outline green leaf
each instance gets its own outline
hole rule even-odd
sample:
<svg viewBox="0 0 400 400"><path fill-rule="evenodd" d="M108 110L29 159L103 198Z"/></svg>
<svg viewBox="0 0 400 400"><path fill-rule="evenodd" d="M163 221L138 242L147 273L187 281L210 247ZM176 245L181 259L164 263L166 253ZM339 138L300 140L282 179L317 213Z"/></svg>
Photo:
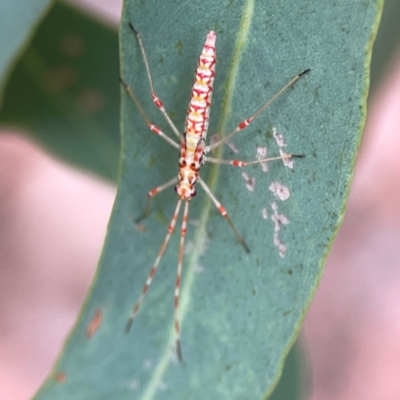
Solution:
<svg viewBox="0 0 400 400"><path fill-rule="evenodd" d="M272 400L301 400L311 398L307 393L311 391L305 387L309 380L309 369L301 348L301 343L297 342L291 349L285 361L281 377L277 385L269 399Z"/></svg>
<svg viewBox="0 0 400 400"><path fill-rule="evenodd" d="M0 109L2 102L2 96L5 83L13 65L35 30L37 26L48 10L53 2L50 0L2 0L0 7L0 99Z"/></svg>
<svg viewBox="0 0 400 400"><path fill-rule="evenodd" d="M33 41L21 58L12 75L5 94L4 108L0 113L0 122L9 125L24 129L25 133L54 154L71 163L94 172L107 179L116 180L120 145L118 120L120 97L118 83L119 70L118 61L118 40L116 32L70 7L57 2L40 27Z"/></svg>
<svg viewBox="0 0 400 400"><path fill-rule="evenodd" d="M99 267L83 311L53 372L36 399L220 399L263 399L271 393L281 372L284 360L295 339L322 272L322 266L342 218L364 122L371 50L381 11L381 1L303 1L183 2L125 1L120 35L122 75L132 87L152 121L173 137L161 115L151 101L143 60L137 42L127 24L131 20L141 33L158 94L174 121L182 130L196 61L208 30L216 30L218 59L210 131L225 134L250 115L296 74L308 68L312 71L278 99L244 131L231 140L239 151L237 155L227 147L216 153L226 158L255 159L257 147L268 146L268 155L280 154L272 132L282 133L287 145L284 150L306 156L295 160L293 171L279 161L271 162L267 174L257 165L241 169L227 166L205 165L201 175L227 209L236 226L252 249L247 255L224 220L199 188L197 197L192 201L184 266L180 314L184 363L180 365L173 357L173 293L180 235L173 236L153 283L129 335L123 333L127 317L141 290L164 237L177 200L172 189L155 197L151 214L143 223L145 231L135 226L132 220L143 212L147 191L176 175L178 160L176 151L148 130L136 106L123 92L122 113L123 148L119 189ZM290 189L290 197L284 201L277 199L269 188L274 181ZM97 312L102 314L101 324L92 336L86 334ZM244 171L255 180L254 191L248 190L242 175Z"/></svg>
<svg viewBox="0 0 400 400"><path fill-rule="evenodd" d="M371 83L370 92L372 93L377 90L382 79L384 79L391 61L397 56L400 43L400 31L398 28L398 17L400 14L400 2L397 0L386 0L383 9L380 23L380 27L374 42L374 47L373 56L371 62Z"/></svg>

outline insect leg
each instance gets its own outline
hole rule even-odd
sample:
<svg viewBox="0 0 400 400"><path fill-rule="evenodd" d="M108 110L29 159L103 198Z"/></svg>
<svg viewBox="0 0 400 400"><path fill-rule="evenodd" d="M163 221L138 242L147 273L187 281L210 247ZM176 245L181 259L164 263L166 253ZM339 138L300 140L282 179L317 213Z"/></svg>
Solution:
<svg viewBox="0 0 400 400"><path fill-rule="evenodd" d="M135 223L139 223L142 220L149 215L151 198L155 196L166 189L170 187L175 183L177 182L177 177L174 177L174 178L168 181L161 185L150 190L147 195L147 198L145 210L142 215L135 219Z"/></svg>
<svg viewBox="0 0 400 400"><path fill-rule="evenodd" d="M121 78L119 78L120 82L134 102L138 108L141 114L144 119L150 130L161 137L171 145L179 150L180 148L179 144L177 143L172 139L160 130L158 127L151 123L139 101L136 96L135 96L131 87Z"/></svg>
<svg viewBox="0 0 400 400"><path fill-rule="evenodd" d="M230 160L220 159L204 156L205 161L217 164L231 165L233 166L242 167L250 165L277 160L287 159L294 158L299 158L304 157L304 155L288 154L283 154L280 156L272 157L248 162L244 161L236 160Z"/></svg>
<svg viewBox="0 0 400 400"><path fill-rule="evenodd" d="M135 318L140 308L144 298L151 284L158 267L160 261L162 257L171 236L174 231L180 208L182 201L183 200L179 200L169 226L168 231L154 264L151 269L145 284L139 297L135 305L132 310L126 325L125 331L128 333Z"/></svg>
<svg viewBox="0 0 400 400"><path fill-rule="evenodd" d="M257 111L250 117L241 122L234 130L224 137L212 144L206 146L205 151L207 153L212 150L218 147L227 142L235 135L242 130L249 126L252 121L263 111L275 100L292 85L302 76L309 72L311 69L307 69L294 77L281 89L269 100Z"/></svg>
<svg viewBox="0 0 400 400"><path fill-rule="evenodd" d="M150 86L151 96L154 103L161 112L169 125L177 137L178 137L181 141L183 137L177 128L168 115L164 107L162 102L155 93L153 83L147 58L143 43L141 37L141 36L131 23L129 23L129 26L136 36L142 53L145 65L146 70L148 77Z"/></svg>
<svg viewBox="0 0 400 400"><path fill-rule="evenodd" d="M186 201L182 223L181 232L180 245L179 250L178 265L176 278L174 300L174 325L176 340L176 348L178 359L182 362L182 356L180 340L180 335L179 312L179 299L181 279L182 265L183 261L184 249L184 242L187 230L188 215L189 209L189 201Z"/></svg>
<svg viewBox="0 0 400 400"><path fill-rule="evenodd" d="M198 180L200 184L203 188L208 196L209 196L216 207L221 214L227 221L230 227L231 227L240 243L244 248L247 253L251 253L249 248L235 227L230 219L226 210L222 205L216 198L204 181L199 177L198 176Z"/></svg>

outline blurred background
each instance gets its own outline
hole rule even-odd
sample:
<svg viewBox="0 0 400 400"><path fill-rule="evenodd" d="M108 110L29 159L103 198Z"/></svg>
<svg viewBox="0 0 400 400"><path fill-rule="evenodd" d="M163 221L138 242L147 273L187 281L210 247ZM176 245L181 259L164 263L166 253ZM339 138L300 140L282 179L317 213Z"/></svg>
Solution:
<svg viewBox="0 0 400 400"><path fill-rule="evenodd" d="M328 259L322 279L307 316L300 336L304 357L309 366L306 392L309 400L400 400L400 108L400 1L387 0L373 54L368 117L345 218ZM103 242L116 190L113 184L66 165L44 152L28 135L8 129L1 129L0 136L0 376L0 400L21 400L31 398L49 372L69 331L74 323L95 270ZM75 0L70 2L86 9L105 24L116 29L121 9L121 1ZM109 106L107 97L89 89L81 93L78 118ZM85 50L80 43L73 40L64 44L64 50L72 58ZM65 84L74 79L73 70L57 71L58 82ZM104 148L118 152L118 143L104 136ZM119 90L116 80L109 83L117 100L113 107L119 107ZM104 176L115 178L116 168L104 163ZM112 61L118 63L117 52ZM98 162L105 160L99 154ZM114 130L119 128L116 120Z"/></svg>

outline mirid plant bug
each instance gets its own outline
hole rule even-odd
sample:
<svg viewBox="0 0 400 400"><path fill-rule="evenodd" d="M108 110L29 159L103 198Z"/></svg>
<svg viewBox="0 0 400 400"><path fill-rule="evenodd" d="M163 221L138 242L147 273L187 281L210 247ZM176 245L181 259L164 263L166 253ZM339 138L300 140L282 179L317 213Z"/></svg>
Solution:
<svg viewBox="0 0 400 400"><path fill-rule="evenodd" d="M185 238L187 229L190 202L196 194L195 186L198 182L221 214L226 220L240 243L248 254L251 251L235 227L223 205L217 199L200 176L200 169L206 162L230 165L239 167L302 156L293 154L283 154L279 156L252 161L228 160L215 158L206 156L209 152L226 143L235 135L250 125L253 120L287 89L310 70L308 69L295 76L265 104L250 117L244 120L230 133L211 144L206 145L206 140L215 74L216 58L216 51L215 47L216 35L213 31L208 32L203 50L199 57L185 124L185 130L181 134L168 115L161 101L155 92L152 78L146 54L140 34L130 23L129 26L136 36L141 50L150 86L151 97L179 141L178 143L163 132L151 122L130 86L120 77L120 81L134 102L149 128L153 132L179 151L179 163L178 176L149 191L147 195L147 201L144 213L134 222L138 223L149 214L151 198L174 185L178 197L178 201L165 238L154 264L151 269L145 284L127 322L126 331L130 330L132 323L140 308L144 298L150 286L171 236L174 232L182 203L185 202L183 214L174 297L174 325L176 341L176 350L178 359L182 361L182 354L180 340L179 307L179 299Z"/></svg>

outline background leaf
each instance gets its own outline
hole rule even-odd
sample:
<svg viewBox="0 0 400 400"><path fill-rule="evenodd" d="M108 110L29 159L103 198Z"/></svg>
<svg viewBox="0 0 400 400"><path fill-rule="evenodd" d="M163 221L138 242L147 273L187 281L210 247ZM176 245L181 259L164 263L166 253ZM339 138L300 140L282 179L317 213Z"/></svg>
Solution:
<svg viewBox="0 0 400 400"><path fill-rule="evenodd" d="M371 83L370 92L372 93L377 89L380 82L389 68L390 62L394 57L398 51L400 44L400 31L398 28L398 17L400 14L400 2L396 0L386 0L384 4L380 25L374 44L373 56L371 60Z"/></svg>
<svg viewBox="0 0 400 400"><path fill-rule="evenodd" d="M321 272L321 266L341 218L364 119L369 57L379 12L378 2L299 2L289 5L285 2L180 3L179 8L172 2L154 3L126 2L121 33L123 76L133 87L154 121L167 130L151 101L140 51L126 24L132 20L143 35L158 93L178 125L183 126L195 62L209 28L217 31L218 64L211 129L228 131L251 113L296 73L310 67L312 72L281 98L248 129L234 139L239 156L226 149L224 157L254 159L257 146L268 146L270 155L279 151L272 137L273 128L284 135L288 151L305 153L306 157L296 161L294 171L272 162L266 175L258 165L245 171L256 180L254 192L247 190L240 171L229 167L205 168L203 176L211 185L251 247L251 255L245 254L224 222L201 193L193 202L183 285L182 334L185 363L182 367L171 359L172 301L178 237L173 238L154 283L129 336L123 334L126 317L142 286L164 236L176 199L172 193L162 194L154 203L152 215L145 222L146 232L138 231L131 220L143 210L145 192L174 175L177 168L176 153L147 130L134 105L124 95L122 124L124 139L121 181L105 247L95 282L83 313L54 372L37 398L133 398L185 399L190 398L263 398L274 385L285 357L294 339ZM275 245L272 203L291 221L279 230L279 239L288 246L282 259ZM290 199L280 203L268 189L273 180L290 187ZM102 324L90 340L85 333L98 308L102 313ZM261 218L263 208L268 212L268 220ZM63 384L58 378L61 373L67 378Z"/></svg>
<svg viewBox="0 0 400 400"><path fill-rule="evenodd" d="M17 1L11 0L2 0L0 7L0 46L1 50L0 55L0 108L2 103L2 97L4 85L8 74L17 58L24 46L28 41L36 27L52 4L52 0L21 0Z"/></svg>
<svg viewBox="0 0 400 400"><path fill-rule="evenodd" d="M0 114L1 123L24 129L25 133L54 154L71 163L95 173L109 180L116 180L120 142L118 118L119 114L118 59L118 40L115 32L84 14L64 4L56 3L48 17L40 27L32 43L22 57L12 74L5 95L4 107Z"/></svg>
<svg viewBox="0 0 400 400"><path fill-rule="evenodd" d="M306 360L301 349L301 342L298 341L291 349L285 361L281 376L277 385L273 392L269 398L271 400L297 400L308 399L309 397L310 390L308 386L310 373Z"/></svg>

